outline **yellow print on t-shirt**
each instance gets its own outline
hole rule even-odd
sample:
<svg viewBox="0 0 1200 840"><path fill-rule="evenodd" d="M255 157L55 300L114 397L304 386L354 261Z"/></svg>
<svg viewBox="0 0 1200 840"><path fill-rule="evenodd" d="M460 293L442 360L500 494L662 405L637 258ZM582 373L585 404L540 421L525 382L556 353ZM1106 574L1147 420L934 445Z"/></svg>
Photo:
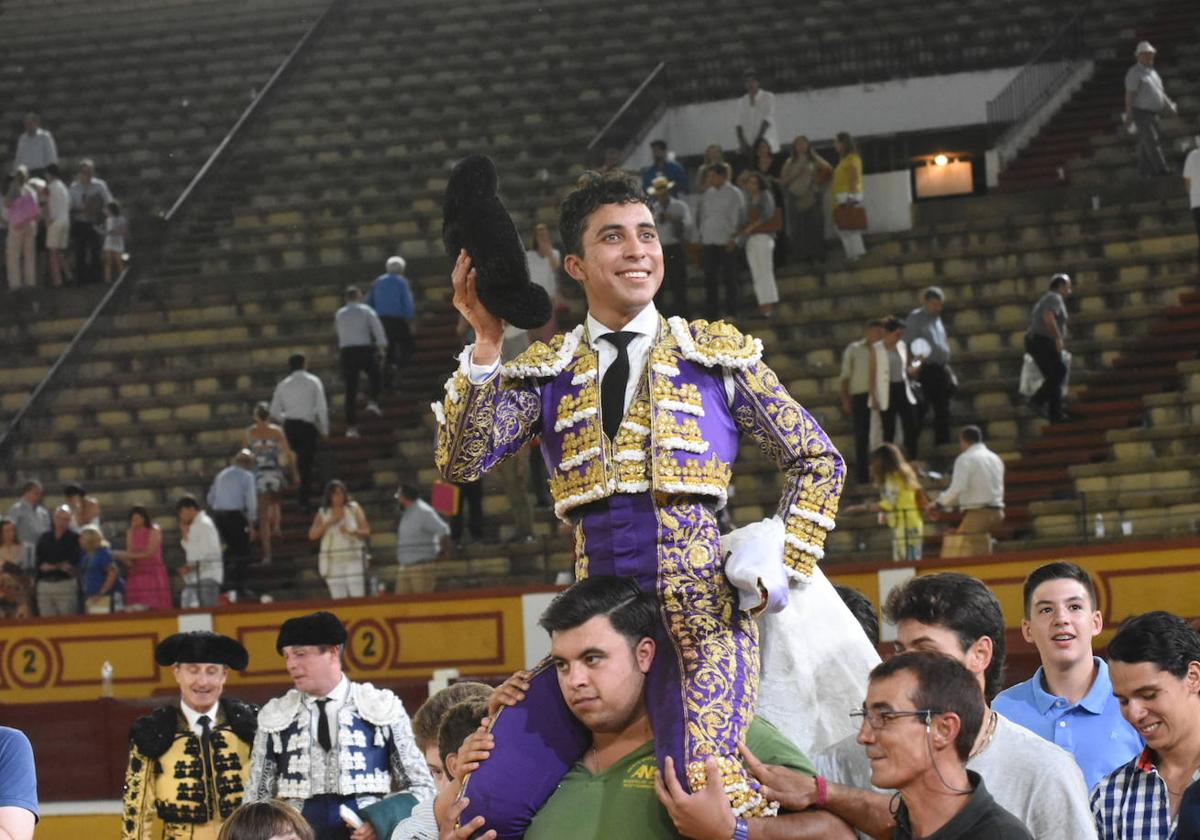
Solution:
<svg viewBox="0 0 1200 840"><path fill-rule="evenodd" d="M653 757L639 762L630 767L623 782L623 789L653 789L657 770Z"/></svg>

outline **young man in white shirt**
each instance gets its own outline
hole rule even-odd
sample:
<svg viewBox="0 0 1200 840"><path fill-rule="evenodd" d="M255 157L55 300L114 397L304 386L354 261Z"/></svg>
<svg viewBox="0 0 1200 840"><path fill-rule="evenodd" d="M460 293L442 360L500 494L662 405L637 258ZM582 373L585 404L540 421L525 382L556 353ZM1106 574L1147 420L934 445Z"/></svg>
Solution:
<svg viewBox="0 0 1200 840"><path fill-rule="evenodd" d="M200 506L195 497L188 495L180 498L175 505L181 532L181 545L185 554L185 563L178 571L184 582L181 598L181 607L213 606L217 604L224 577L223 555L219 533L213 520Z"/></svg>

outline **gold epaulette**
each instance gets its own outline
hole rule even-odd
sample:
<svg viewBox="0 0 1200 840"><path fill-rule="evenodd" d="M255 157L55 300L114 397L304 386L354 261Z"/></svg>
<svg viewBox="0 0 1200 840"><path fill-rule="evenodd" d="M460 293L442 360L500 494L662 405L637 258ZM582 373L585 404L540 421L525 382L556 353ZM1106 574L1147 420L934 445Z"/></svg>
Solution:
<svg viewBox="0 0 1200 840"><path fill-rule="evenodd" d="M743 334L734 326L723 321L696 320L689 323L677 316L669 319L671 330L683 356L689 360L707 367L723 367L739 369L746 369L758 363L763 355L761 340Z"/></svg>
<svg viewBox="0 0 1200 840"><path fill-rule="evenodd" d="M582 327L578 327L573 331L555 336L547 343L539 341L535 342L511 361L503 365L500 370L501 377L512 379L543 378L556 376L565 369L575 354L582 332Z"/></svg>

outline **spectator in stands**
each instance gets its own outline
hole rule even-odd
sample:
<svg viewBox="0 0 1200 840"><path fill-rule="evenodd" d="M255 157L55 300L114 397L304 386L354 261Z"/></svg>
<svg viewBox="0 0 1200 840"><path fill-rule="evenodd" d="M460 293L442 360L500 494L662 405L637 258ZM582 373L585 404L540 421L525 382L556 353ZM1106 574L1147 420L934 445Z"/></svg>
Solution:
<svg viewBox="0 0 1200 840"><path fill-rule="evenodd" d="M819 262L824 259L825 250L824 227L824 206L822 202L822 185L829 182L833 174L833 167L817 153L806 135L799 135L794 140L791 154L780 169L779 182L785 199L785 215L789 254L792 260Z"/></svg>
<svg viewBox="0 0 1200 840"><path fill-rule="evenodd" d="M75 483L69 483L63 487L64 503L72 510L71 529L78 533L83 523L83 506L86 492L83 486Z"/></svg>
<svg viewBox="0 0 1200 840"><path fill-rule="evenodd" d="M884 441L896 443L896 422L898 417L902 425L905 455L914 461L918 456L919 438L915 412L916 398L911 387L910 368L907 346L903 338L906 326L904 321L893 316L884 320L884 334L870 358L872 365L869 376L874 388L872 396L871 408L880 411Z"/></svg>
<svg viewBox="0 0 1200 840"><path fill-rule="evenodd" d="M7 727L0 727L0 835L7 840L33 840L36 824L39 814L38 806L36 769L33 752L28 738L19 730Z"/></svg>
<svg viewBox="0 0 1200 840"><path fill-rule="evenodd" d="M28 480L22 486L20 498L8 509L7 517L16 524L18 537L25 550L25 559L22 565L27 569L34 568L34 552L40 537L51 529L51 515L41 504L44 492L41 483L36 480Z"/></svg>
<svg viewBox="0 0 1200 840"><path fill-rule="evenodd" d="M553 245L547 224L540 223L535 226L529 248L526 252L526 256L531 281L545 289L552 302L552 312L550 320L543 327L528 331L530 341L540 340L548 342L558 331L557 320L558 311L563 304L558 282L559 271L561 267L561 254Z"/></svg>
<svg viewBox="0 0 1200 840"><path fill-rule="evenodd" d="M766 140L772 152L779 147L779 142L775 112L775 97L773 93L761 89L756 72L748 68L742 76L746 93L739 99L736 128L736 134L739 150L745 160L749 161L759 140Z"/></svg>
<svg viewBox="0 0 1200 840"><path fill-rule="evenodd" d="M86 614L109 614L120 610L123 606L124 588L120 566L114 559L110 545L99 528L85 525L80 532L79 540L82 552L81 559L81 580Z"/></svg>
<svg viewBox="0 0 1200 840"><path fill-rule="evenodd" d="M40 209L37 191L30 183L30 177L26 167L20 166L13 172L5 190L3 205L3 217L7 225L6 244L6 268L9 289L32 288L36 285L36 256L35 249Z"/></svg>
<svg viewBox="0 0 1200 840"><path fill-rule="evenodd" d="M297 500L303 512L310 513L309 495L311 488L313 465L317 446L321 438L329 434L328 408L323 384L320 378L306 371L306 355L296 352L289 357L289 374L277 384L271 401L270 415L281 421L288 444L295 454L298 473Z"/></svg>
<svg viewBox="0 0 1200 840"><path fill-rule="evenodd" d="M23 131L18 137L14 162L14 168L24 166L31 177L43 177L48 167L58 163L58 154L56 144L51 132L41 127L40 115L34 112L27 112L23 119Z"/></svg>
<svg viewBox="0 0 1200 840"><path fill-rule="evenodd" d="M771 318L779 298L774 266L775 238L782 225L782 212L777 213L778 208L766 176L758 171L746 173L746 195L749 218L738 234L744 242L745 253L760 314L766 318Z"/></svg>
<svg viewBox="0 0 1200 840"><path fill-rule="evenodd" d="M61 178L57 164L51 164L46 167L47 199L45 211L46 233L46 247L51 284L55 286L61 286L64 280L64 255L69 243L70 221L70 197L68 188Z"/></svg>
<svg viewBox="0 0 1200 840"><path fill-rule="evenodd" d="M401 484L395 496L402 513L398 524L396 552L398 567L395 591L398 595L433 591L436 583L435 575L429 565L433 562L448 556L450 545L450 527L430 504L421 498L418 489L410 484Z"/></svg>
<svg viewBox="0 0 1200 840"><path fill-rule="evenodd" d="M1200 781L1196 781L1185 791L1180 803L1178 825L1176 840L1200 840Z"/></svg>
<svg viewBox="0 0 1200 840"><path fill-rule="evenodd" d="M272 536L281 536L281 497L288 484L299 480L295 456L289 446L285 433L281 427L270 422L270 411L266 402L256 404L253 413L254 422L245 432L243 446L251 451L255 458L255 485L257 496L258 526L263 563L270 563L272 556Z"/></svg>
<svg viewBox="0 0 1200 840"><path fill-rule="evenodd" d="M1195 146L1189 153L1185 161L1183 172L1185 187L1189 195L1189 203L1198 238L1200 241L1200 133L1194 138ZM1200 258L1200 249L1198 249L1198 258Z"/></svg>
<svg viewBox="0 0 1200 840"><path fill-rule="evenodd" d="M79 586L77 581L81 556L78 534L70 528L71 512L69 506L61 505L55 509L52 518L52 529L42 534L36 545L36 596L39 616L47 617L79 614Z"/></svg>
<svg viewBox="0 0 1200 840"><path fill-rule="evenodd" d="M1089 790L1111 771L1135 757L1142 750L1142 741L1136 730L1124 719L1113 691L1107 663L1093 654L1093 641L1103 628L1103 616L1097 605L1095 585L1087 571L1072 563L1060 561L1039 566L1026 578L1023 588L1024 616L1021 625L1023 638L1038 649L1041 665L1033 677L998 694L992 706L1004 716L1073 754L1083 773Z"/></svg>
<svg viewBox="0 0 1200 840"><path fill-rule="evenodd" d="M843 411L851 420L855 443L854 478L858 484L866 484L870 481L869 473L870 465L869 446L871 419L872 363L873 347L884 337L883 320L872 319L865 323L863 337L847 345L842 356L840 388Z"/></svg>
<svg viewBox="0 0 1200 840"><path fill-rule="evenodd" d="M127 241L129 234L129 225L118 202L113 201L108 203L106 208L105 233L102 250L104 282L109 283L124 270Z"/></svg>
<svg viewBox="0 0 1200 840"><path fill-rule="evenodd" d="M208 507L225 547L225 556L231 567L231 590L235 599L241 590L244 567L250 555L250 543L255 537L254 524L257 520L257 496L253 471L256 462L253 453L246 449L241 449L236 454L231 464L223 469L215 478L207 496Z"/></svg>
<svg viewBox="0 0 1200 840"><path fill-rule="evenodd" d="M161 528L153 522L146 508L140 505L131 508L129 516L129 527L126 533L126 549L115 552L114 556L129 568L126 583L125 603L131 607L141 606L153 610L168 610L172 608L172 597L170 581L163 561Z"/></svg>
<svg viewBox="0 0 1200 840"><path fill-rule="evenodd" d="M1063 411L1063 386L1068 370L1064 355L1068 317L1066 301L1073 293L1073 284L1070 275L1060 273L1053 276L1048 291L1040 297L1032 309L1029 329L1024 340L1025 349L1034 360L1043 378L1042 384L1029 401L1030 407L1046 416L1052 422L1063 422L1066 418Z"/></svg>
<svg viewBox="0 0 1200 840"><path fill-rule="evenodd" d="M1135 50L1136 61L1127 71L1124 82L1125 96L1124 120L1126 125L1136 127L1138 174L1143 177L1167 175L1169 171L1161 146L1159 119L1163 113L1176 114L1178 110L1176 103L1167 96L1162 79L1154 67L1156 50L1148 41L1140 41Z"/></svg>
<svg viewBox="0 0 1200 840"><path fill-rule="evenodd" d="M25 566L25 547L21 544L16 525L13 520L0 517L0 618L27 618L31 613L29 601L32 590L32 582Z"/></svg>
<svg viewBox="0 0 1200 840"><path fill-rule="evenodd" d="M957 508L962 511L962 519L954 533L960 535L988 535L1004 521L1004 480L1005 468L1003 460L985 445L981 429L973 424L963 428L960 434L960 453L955 460L950 486L927 506L931 512L937 509L951 510ZM962 554L955 553L950 546L943 546L942 557L973 556L980 553L991 553L991 542L987 542L986 548L963 541Z"/></svg>
<svg viewBox="0 0 1200 840"><path fill-rule="evenodd" d="M642 171L642 186L648 193L652 191L652 186L656 179L663 178L674 183L671 189L673 194L685 194L689 192L688 176L685 168L675 160L673 155L669 153L666 141L661 139L657 139L650 142L652 163Z"/></svg>
<svg viewBox="0 0 1200 840"><path fill-rule="evenodd" d="M710 170L717 164L726 163L723 149L720 144L713 143L706 146L703 161L697 169L693 182L698 193L703 193L709 189L710 184L708 175Z"/></svg>
<svg viewBox="0 0 1200 840"><path fill-rule="evenodd" d="M985 706L984 723L969 753L967 769L981 775L998 805L1016 816L1038 840L1094 840L1095 832L1082 773L1070 754ZM1004 616L998 600L979 579L956 573L939 573L911 578L891 591L882 611L885 619L896 626L896 652L923 651L943 654L959 661L974 674L986 701L995 695L1003 683L1006 635ZM817 757L817 768L827 779L825 808L871 836L886 836L893 826L892 791L871 787L872 763L854 738L846 738ZM816 785L811 781L788 776L792 787L799 787L799 801L816 802ZM779 791L771 787L771 798L779 798Z"/></svg>
<svg viewBox="0 0 1200 840"><path fill-rule="evenodd" d="M366 561L365 550L370 528L361 506L351 498L344 482L334 479L326 485L320 510L316 513L308 534L310 540L319 542L318 571L326 583L332 598L363 597L366 591Z"/></svg>
<svg viewBox="0 0 1200 840"><path fill-rule="evenodd" d="M718 163L711 167L708 174L709 189L700 197L697 213L697 223L701 245L706 294L706 318L715 320L723 313L736 314L739 296L737 255L735 238L745 215L745 202L741 191L729 182L730 172L728 164ZM720 309L720 289L723 284L725 291L725 310Z"/></svg>
<svg viewBox="0 0 1200 840"><path fill-rule="evenodd" d="M1127 619L1109 643L1108 658L1114 693L1124 716L1145 740L1145 747L1138 755L1103 778L1092 792L1091 801L1100 840L1134 840L1175 837L1175 824L1184 790L1200 776L1200 635L1185 619L1157 610Z"/></svg>
<svg viewBox="0 0 1200 840"><path fill-rule="evenodd" d="M337 311L335 318L342 372L346 389L344 405L347 437L357 437L359 433L356 424L359 374L366 373L369 385L367 412L376 416L383 414L377 403L381 385L380 378L379 353L387 344L386 334L376 312L363 302L361 290L352 285L345 291L345 305Z"/></svg>
<svg viewBox="0 0 1200 840"><path fill-rule="evenodd" d="M102 529L102 524L101 517L102 513L101 506L97 497L90 495L84 495L80 511L80 520L83 525L92 525Z"/></svg>
<svg viewBox="0 0 1200 840"><path fill-rule="evenodd" d="M386 272L374 280L366 301L367 306L374 310L383 326L387 341L383 364L384 386L390 388L398 382L392 379L408 361L413 351L413 328L416 315L414 301L409 281L404 275L406 263L403 257L397 255L389 258L386 263Z"/></svg>
<svg viewBox="0 0 1200 840"><path fill-rule="evenodd" d="M942 318L945 296L941 288L932 285L923 292L923 303L909 314L906 320L906 337L910 348L921 338L929 347L928 352L915 359L920 365L918 373L922 396L917 405L916 418L918 433L924 426L927 409L932 408L934 423L934 443L940 445L950 442L950 422L949 403L955 386L949 363L951 352L945 327Z"/></svg>
<svg viewBox="0 0 1200 840"><path fill-rule="evenodd" d="M847 132L838 132L835 141L835 148L839 156L839 161L834 170L831 189L835 210L835 223L838 207L854 208L861 207L864 197L863 163L857 149L857 145L853 137ZM847 259L853 262L859 259L866 253L862 230L838 224L838 233Z"/></svg>
<svg viewBox="0 0 1200 840"><path fill-rule="evenodd" d="M892 533L892 561L897 562L914 562L920 560L923 552L925 492L914 470L894 444L884 443L871 454L871 476L880 493L879 502L867 504L867 510L880 513L880 523L888 526Z"/></svg>
<svg viewBox="0 0 1200 840"><path fill-rule="evenodd" d="M834 589L856 619L873 646L878 646L880 641L878 618L874 604L860 591L851 587L840 584L835 584Z"/></svg>
<svg viewBox="0 0 1200 840"><path fill-rule="evenodd" d="M75 283L98 283L102 276L102 248L104 237L105 209L114 199L106 183L94 175L94 162L85 158L80 164L77 176L69 188L71 216L70 237L76 252L75 265Z"/></svg>
<svg viewBox="0 0 1200 840"><path fill-rule="evenodd" d="M185 555L183 565L177 570L183 581L180 603L182 608L217 606L224 577L224 566L220 534L212 518L203 510L195 496L185 495L178 500L175 507L180 528L181 538L180 543Z"/></svg>
<svg viewBox="0 0 1200 840"><path fill-rule="evenodd" d="M664 281L656 295L655 305L660 309L687 319L687 257L685 246L692 227L691 212L687 202L670 194L675 183L665 176L658 176L649 184L653 199L650 204L663 252L664 266ZM669 292L673 306L666 308L666 299Z"/></svg>
<svg viewBox="0 0 1200 840"><path fill-rule="evenodd" d="M850 713L862 720L857 742L864 747L871 764L871 782L875 787L899 790L895 812L894 840L929 837L945 840L976 840L983 837L1034 840L1020 820L993 799L979 773L966 767L985 720L987 709L974 675L956 659L934 652L913 651L898 655L873 668L862 710ZM776 790L769 769L752 766L764 779L774 798ZM786 797L779 797L782 807L797 807Z"/></svg>

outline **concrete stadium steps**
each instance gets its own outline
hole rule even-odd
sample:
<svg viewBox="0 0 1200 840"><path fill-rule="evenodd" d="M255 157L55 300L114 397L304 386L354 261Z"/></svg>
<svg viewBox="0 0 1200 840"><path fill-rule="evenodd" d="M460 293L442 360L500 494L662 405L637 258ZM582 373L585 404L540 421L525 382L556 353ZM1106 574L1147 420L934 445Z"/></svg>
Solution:
<svg viewBox="0 0 1200 840"><path fill-rule="evenodd" d="M1159 51L1157 67L1171 96L1179 102L1183 114L1194 114L1200 102L1195 90L1200 78L1200 52L1195 45L1200 29L1200 6L1167 0L1153 4L1153 14L1135 31L1122 38L1120 50L1111 45L1097 62L1096 73L1011 164L999 175L1001 190L1016 191L1056 185L1066 180L1073 184L1110 185L1114 180L1136 180L1135 144L1122 128L1124 74L1133 62L1132 46L1142 39L1151 41ZM1187 118L1167 118L1162 121L1165 151L1175 173L1183 157L1178 142L1195 134Z"/></svg>
<svg viewBox="0 0 1200 840"><path fill-rule="evenodd" d="M1115 359L1105 378L1076 391L1067 409L1074 419L1069 422L1044 426L1041 439L1024 445L1021 459L1010 467L1007 482L1019 499L1027 501L1110 490L1146 491L1186 485L1200 449L1200 439L1186 423L1170 422L1152 431L1143 427L1147 420L1154 422L1156 404L1179 404L1171 393L1187 386L1200 354L1200 339L1195 338L1200 324L1200 293L1185 292L1179 304L1167 308L1154 319L1149 331L1126 353ZM1063 526L1058 519L1048 524L1034 523L1034 530L1041 531ZM1010 519L1009 524L1017 531L1027 524ZM1059 516L1060 512L1053 509L1046 515ZM1036 503L1030 512L1040 516Z"/></svg>

